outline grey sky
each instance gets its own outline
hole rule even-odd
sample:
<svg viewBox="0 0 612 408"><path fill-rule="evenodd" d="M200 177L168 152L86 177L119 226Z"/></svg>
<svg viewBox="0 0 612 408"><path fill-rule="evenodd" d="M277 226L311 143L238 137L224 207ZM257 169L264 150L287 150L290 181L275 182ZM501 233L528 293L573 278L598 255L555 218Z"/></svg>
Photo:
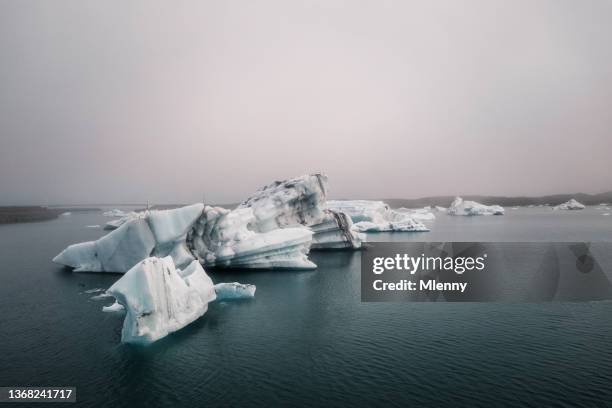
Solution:
<svg viewBox="0 0 612 408"><path fill-rule="evenodd" d="M214 202L238 201L268 182L313 171L327 172L333 197L408 197L470 193L515 195L581 191L596 192L612 189L612 1L540 0L506 1L286 1L45 1L1 0L0 9L0 204L123 202L187 202L200 200L203 193Z"/></svg>

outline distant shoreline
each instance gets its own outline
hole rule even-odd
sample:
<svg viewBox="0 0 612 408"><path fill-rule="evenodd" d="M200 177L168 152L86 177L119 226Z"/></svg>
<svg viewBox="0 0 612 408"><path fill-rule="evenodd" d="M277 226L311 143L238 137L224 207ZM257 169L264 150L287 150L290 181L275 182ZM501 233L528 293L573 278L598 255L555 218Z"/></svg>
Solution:
<svg viewBox="0 0 612 408"><path fill-rule="evenodd" d="M460 195L465 200L472 200L487 205L500 205L504 207L536 205L547 205L554 206L568 201L573 198L585 205L597 205L601 203L612 203L612 191L596 194L575 193L573 194L560 194L530 197L526 196L511 197L505 196L469 195ZM437 206L448 207L456 196L436 196L434 197L426 197L414 199L380 199L394 208L404 207L411 208L420 208L428 206Z"/></svg>
<svg viewBox="0 0 612 408"><path fill-rule="evenodd" d="M39 206L5 206L0 208L0 224L12 224L19 223L38 222L52 220L58 218L61 214L69 212L79 212L102 211L98 208L87 208L83 207L75 208L55 208Z"/></svg>
<svg viewBox="0 0 612 408"><path fill-rule="evenodd" d="M466 200L472 200L487 205L500 205L505 207L537 205L546 205L555 206L573 198L585 205L597 205L603 203L612 203L612 191L603 193L595 194L576 193L572 194L558 194L532 197L524 196L515 197L476 195L461 195ZM7 224L46 221L58 218L62 214L68 212L82 212L103 211L97 207L90 207L86 205L70 204L63 206L0 206L0 224ZM436 196L411 199L393 198L369 200L382 200L393 208L405 207L410 208L420 208L428 206L437 206L448 207L456 196ZM161 204L151 206L150 209L170 209L186 205L184 204ZM115 206L120 207L137 206L141 204L104 204L104 206ZM232 208L236 207L238 203L233 204L212 204L210 205ZM143 204L143 208L137 209L136 211L146 210Z"/></svg>

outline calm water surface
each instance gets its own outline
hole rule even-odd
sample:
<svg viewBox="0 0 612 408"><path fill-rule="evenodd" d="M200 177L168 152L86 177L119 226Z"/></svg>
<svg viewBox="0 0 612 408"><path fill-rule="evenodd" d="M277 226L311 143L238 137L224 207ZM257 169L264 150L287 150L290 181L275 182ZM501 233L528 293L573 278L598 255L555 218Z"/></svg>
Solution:
<svg viewBox="0 0 612 408"><path fill-rule="evenodd" d="M0 385L77 386L78 406L132 407L151 406L365 406L399 406L474 407L511 406L604 407L612 404L612 302L523 304L437 303L360 304L360 252L327 252L311 254L319 269L311 272L211 272L214 281L240 281L257 285L256 298L250 301L213 303L206 315L186 328L146 348L119 344L123 315L102 313L100 308L112 302L93 301L86 290L109 287L121 275L73 273L49 262L67 244L99 238L104 231L84 227L109 220L98 214L77 214L48 222L0 226ZM370 240L465 241L612 241L612 217L593 207L581 212L554 212L546 208L508 210L505 217L449 217L439 214L429 233L371 234Z"/></svg>

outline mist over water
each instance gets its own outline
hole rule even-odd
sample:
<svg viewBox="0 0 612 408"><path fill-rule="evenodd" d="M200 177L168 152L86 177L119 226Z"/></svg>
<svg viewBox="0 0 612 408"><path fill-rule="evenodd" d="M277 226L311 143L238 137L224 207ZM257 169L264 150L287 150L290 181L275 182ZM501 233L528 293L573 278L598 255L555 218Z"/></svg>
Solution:
<svg viewBox="0 0 612 408"><path fill-rule="evenodd" d="M183 2L179 5L156 1L108 2L5 0L0 3L0 169L0 205L74 203L187 203L200 201L203 193L210 202L238 202L266 183L320 170L330 175L330 196L337 198L411 198L435 195L534 195L581 192L593 193L612 190L610 173L612 82L611 24L612 6L606 0L592 0L587 7L576 1L541 0L533 1L474 0L469 7L454 1L328 1L290 2L277 0Z"/></svg>

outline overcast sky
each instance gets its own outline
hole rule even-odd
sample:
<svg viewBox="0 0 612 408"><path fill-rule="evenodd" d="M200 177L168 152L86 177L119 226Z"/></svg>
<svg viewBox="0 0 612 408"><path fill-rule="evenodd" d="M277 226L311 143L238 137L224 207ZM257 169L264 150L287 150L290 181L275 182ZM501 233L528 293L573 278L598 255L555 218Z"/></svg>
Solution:
<svg viewBox="0 0 612 408"><path fill-rule="evenodd" d="M329 175L331 195L337 198L392 198L460 194L537 195L562 192L598 192L612 190L612 2L607 0L439 1L251 1L43 1L1 0L0 9L0 204L131 202L188 202L200 200L204 193L210 202L236 202L268 182L319 170Z"/></svg>

